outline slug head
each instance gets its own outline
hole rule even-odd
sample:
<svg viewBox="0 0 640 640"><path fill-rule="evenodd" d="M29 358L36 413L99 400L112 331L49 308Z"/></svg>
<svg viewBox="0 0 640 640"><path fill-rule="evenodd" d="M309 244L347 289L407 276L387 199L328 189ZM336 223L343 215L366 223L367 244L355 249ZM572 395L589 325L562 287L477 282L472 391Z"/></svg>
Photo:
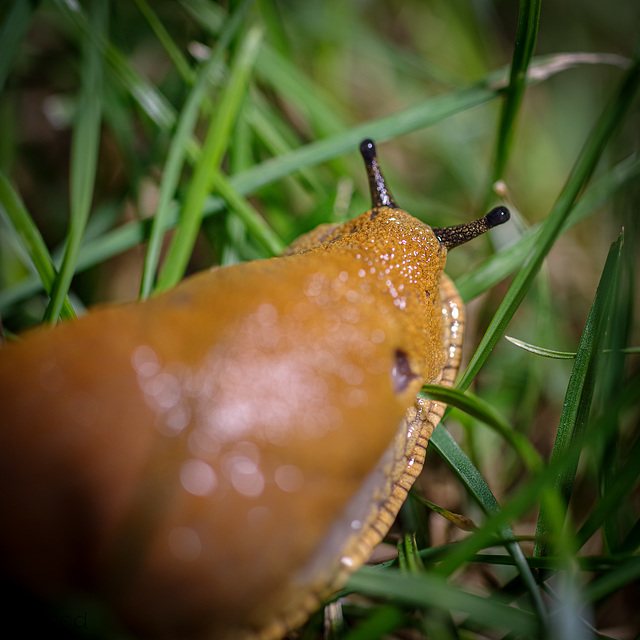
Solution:
<svg viewBox="0 0 640 640"><path fill-rule="evenodd" d="M395 369L406 373L393 378L394 385L402 387L401 380L412 380L408 393L419 387L421 382L431 382L436 379L443 362L440 282L446 260L447 251L508 220L510 212L504 207L496 208L478 220L456 226L433 229L398 207L387 185L378 161L374 142L368 139L361 142L360 149L367 173L372 201L372 209L343 224L325 224L299 238L287 250L286 255L317 253L323 264L344 258L345 270L350 273L349 283L359 280L371 287L378 299L391 297L402 327L403 344L395 344L395 352L403 364Z"/></svg>

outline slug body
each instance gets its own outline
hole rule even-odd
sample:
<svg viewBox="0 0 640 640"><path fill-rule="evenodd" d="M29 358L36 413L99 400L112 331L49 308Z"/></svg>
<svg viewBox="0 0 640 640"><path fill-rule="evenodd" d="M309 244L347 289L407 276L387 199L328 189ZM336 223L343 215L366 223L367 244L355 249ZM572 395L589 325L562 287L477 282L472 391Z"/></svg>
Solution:
<svg viewBox="0 0 640 640"><path fill-rule="evenodd" d="M3 494L0 557L1 568L36 592L53 598L81 590L104 598L134 633L152 638L278 638L300 623L360 565L387 532L422 465L429 437L445 406L415 397L425 381L451 385L459 365L464 309L450 280L444 274L448 230L433 230L397 207L386 190L382 197L372 142L362 146L372 185L374 208L342 226L325 225L297 240L283 257L214 269L187 279L175 289L144 302L98 308L73 323L35 330L0 350L0 485Z"/></svg>

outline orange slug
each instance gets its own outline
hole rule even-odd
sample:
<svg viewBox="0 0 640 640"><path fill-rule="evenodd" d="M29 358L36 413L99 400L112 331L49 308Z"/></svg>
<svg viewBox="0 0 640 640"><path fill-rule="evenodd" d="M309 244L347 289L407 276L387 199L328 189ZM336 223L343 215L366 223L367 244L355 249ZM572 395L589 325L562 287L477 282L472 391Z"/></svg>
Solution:
<svg viewBox="0 0 640 640"><path fill-rule="evenodd" d="M98 307L76 321L33 330L0 349L0 484L1 490L0 567L32 592L54 599L81 591L103 599L136 636L160 639L277 639L303 623L320 602L340 587L385 536L423 464L428 439L446 407L416 396L424 382L452 385L459 363L465 310L452 282L443 272L448 250L509 219L504 206L467 225L433 229L397 207L380 172L373 141L361 143L373 201L372 209L344 224L323 225L298 239L282 257L217 268L192 276L170 291L143 302Z"/></svg>

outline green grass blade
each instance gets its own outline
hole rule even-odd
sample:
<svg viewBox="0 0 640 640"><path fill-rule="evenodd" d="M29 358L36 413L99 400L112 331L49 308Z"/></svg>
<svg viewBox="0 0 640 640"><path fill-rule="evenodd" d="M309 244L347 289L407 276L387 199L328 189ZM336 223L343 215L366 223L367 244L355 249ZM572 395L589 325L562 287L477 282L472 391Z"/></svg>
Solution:
<svg viewBox="0 0 640 640"><path fill-rule="evenodd" d="M206 136L201 155L198 161L186 195L179 227L171 246L165 263L157 283L157 289L162 290L175 285L183 276L202 221L204 201L210 190L229 140L232 127L245 95L253 64L258 53L261 35L259 29L255 28L250 30L244 39L230 73L230 77L220 100L219 108Z"/></svg>
<svg viewBox="0 0 640 640"><path fill-rule="evenodd" d="M323 136L344 129L346 125L346 119L339 116L341 110L340 104L315 83L294 63L267 42L261 48L261 53L256 62L256 73L260 80L270 87L285 100L290 102L305 115L313 125L317 135ZM208 7L198 0L182 0L185 7L201 25L215 35L220 31L220 23L223 13L219 8Z"/></svg>
<svg viewBox="0 0 640 640"><path fill-rule="evenodd" d="M184 10L188 13L204 28L208 30L214 35L218 35L224 20L224 9L217 3L211 2L208 0L180 0L180 4Z"/></svg>
<svg viewBox="0 0 640 640"><path fill-rule="evenodd" d="M640 577L640 557L635 556L628 558L619 566L607 573L597 578L586 586L584 594L587 600L592 602L606 597L622 587L632 582L637 581Z"/></svg>
<svg viewBox="0 0 640 640"><path fill-rule="evenodd" d="M374 640L388 636L404 622L404 615L398 608L391 606L384 606L375 609L369 617L354 629L344 636L344 640Z"/></svg>
<svg viewBox="0 0 640 640"><path fill-rule="evenodd" d="M552 461L561 456L566 459L566 452L571 443L584 431L591 407L598 364L600 347L602 343L609 295L619 262L622 244L622 235L610 250L582 336L568 385L557 434L551 458ZM578 456L573 459L567 460L557 478L554 486L566 507L562 517L562 524L572 491L578 464ZM545 504L542 504L537 523L534 556L548 555L550 550L549 534L552 528L552 515L548 513Z"/></svg>
<svg viewBox="0 0 640 640"><path fill-rule="evenodd" d="M140 12L142 13L170 58L176 69L186 83L190 85L194 83L195 79L195 74L184 55L171 36L160 19L150 6L145 0L134 0Z"/></svg>
<svg viewBox="0 0 640 640"><path fill-rule="evenodd" d="M638 519L625 538L621 546L620 551L624 553L630 553L637 552L638 548L640 548L640 519Z"/></svg>
<svg viewBox="0 0 640 640"><path fill-rule="evenodd" d="M200 107L209 87L210 80L224 62L223 57L230 43L240 27L253 0L245 0L229 19L209 59L200 72L196 83L185 102L175 133L172 138L160 188L158 207L153 221L145 258L140 293L140 298L147 298L152 290L161 250L163 235L171 224L172 200L176 190L187 152L196 123Z"/></svg>
<svg viewBox="0 0 640 640"><path fill-rule="evenodd" d="M602 573L610 571L627 562L628 555L610 555L580 556L575 558L577 566L583 571L591 573ZM553 557L548 557L542 558L538 557L528 556L527 560L532 568L550 570L558 566L557 558ZM491 563L512 565L513 561L512 558L506 555L478 554L477 561Z"/></svg>
<svg viewBox="0 0 640 640"><path fill-rule="evenodd" d="M440 571L448 575L456 570L476 553L482 549L495 544L496 531L501 531L509 521L519 518L539 504L541 495L555 484L564 467L585 448L587 441L584 434L579 434L567 448L552 460L543 471L529 479L502 504L502 508L495 510L489 514L486 520L473 534L449 549L440 567ZM432 435L431 442L449 464L459 465L461 479L466 484L465 476L469 476L472 480L468 488L473 496L476 491L481 495L480 499L489 504L491 500L496 501L487 489L482 494L482 477L478 483L472 476L479 475L470 461L465 461L465 453L458 454L455 450L459 446L440 424ZM604 439L610 437L616 425L604 422L601 426L602 431L599 435Z"/></svg>
<svg viewBox="0 0 640 640"><path fill-rule="evenodd" d="M430 440L430 446L434 446L440 455L459 478L469 493L487 515L494 516L501 514L501 508L481 474L443 425L439 424L434 431ZM513 558L522 579L527 588L537 615L542 625L546 625L546 612L535 580L520 546L515 541L514 534L506 519L498 525L498 532L505 541L505 547ZM456 570L460 563L465 561L468 556L461 555L440 569L446 576ZM490 541L494 534L492 529L485 528L486 535L482 539L481 545ZM479 546L474 552L483 547Z"/></svg>
<svg viewBox="0 0 640 640"><path fill-rule="evenodd" d="M58 276L53 285L50 301L45 312L44 320L50 323L55 323L59 316L74 275L79 251L92 202L96 171L100 137L102 86L103 82L102 51L98 41L106 31L108 20L108 5L100 3L92 3L91 26L97 37L85 38L83 43L84 51L81 75L81 86L77 107L77 117L72 140L70 187L70 220L66 250Z"/></svg>
<svg viewBox="0 0 640 640"><path fill-rule="evenodd" d="M401 570L410 572L419 573L424 571L424 565L420 556L418 547L416 541L415 535L411 533L405 533L397 543L398 555L398 565Z"/></svg>
<svg viewBox="0 0 640 640"><path fill-rule="evenodd" d="M145 78L135 69L131 65L123 54L111 44L105 41L105 57L112 80L124 88L133 98L142 112L162 131L169 132L175 124L176 116L175 110L166 98Z"/></svg>
<svg viewBox="0 0 640 640"><path fill-rule="evenodd" d="M593 536L604 522L607 515L616 511L622 503L624 497L630 494L640 481L640 476L638 472L640 468L640 437L632 447L625 466L619 470L614 481L607 489L606 493L597 504L587 519L576 534L577 541L580 548Z"/></svg>
<svg viewBox="0 0 640 640"><path fill-rule="evenodd" d="M539 356L555 359L574 359L577 353L573 352L568 352L549 349L528 343L507 335L504 336L508 341L524 350ZM626 347L618 350L618 352L622 354L636 354L640 353L640 347ZM608 349L604 349L603 352L612 352Z"/></svg>
<svg viewBox="0 0 640 640"><path fill-rule="evenodd" d="M541 0L520 0L520 4L517 31L510 73L509 83L505 91L505 99L502 106L495 151L492 183L500 179L504 172L510 152L516 118L524 93L527 82L527 71L533 55L537 38Z"/></svg>
<svg viewBox="0 0 640 640"><path fill-rule="evenodd" d="M40 279L45 291L50 292L52 288L57 274L47 247L37 227L33 221L20 197L4 174L0 170L0 209L7 218L7 222L14 230L18 236ZM75 313L69 299L65 296L61 311L61 318L70 319L75 317Z"/></svg>
<svg viewBox="0 0 640 640"><path fill-rule="evenodd" d="M430 440L430 446L433 445L441 456L463 483L466 489L486 514L492 513L501 510L499 505L479 471L441 423L434 431ZM513 535L509 528L506 532L507 537Z"/></svg>
<svg viewBox="0 0 640 640"><path fill-rule="evenodd" d="M609 309L598 381L598 393L594 400L594 414L597 420L610 421L614 427L610 429L616 436L603 443L598 468L600 500L606 500L613 488L617 485L629 448L625 443L630 441L625 425L631 408L637 413L639 385L630 386L633 377L628 374L634 360L626 358L626 353L633 350L626 347L632 339L635 325L634 310L637 291L637 243L640 231L635 204L630 200L623 213L622 223L625 240L618 269L610 294ZM618 508L610 510L605 519L602 530L604 547L613 553L619 552L623 543L624 534L634 516L635 499L630 486L628 495L621 496ZM629 390L635 395L635 401L629 408L627 396Z"/></svg>
<svg viewBox="0 0 640 640"><path fill-rule="evenodd" d="M575 358L575 352L568 352L553 350L537 346L520 340L510 336L505 335L505 337L508 341L524 350L539 356L555 359L571 359Z"/></svg>
<svg viewBox="0 0 640 640"><path fill-rule="evenodd" d="M283 156L302 145L301 137L291 129L289 125L273 105L269 104L262 94L254 92L251 103L244 114L254 131L256 136L265 146L272 157ZM299 171L300 182L309 185L310 189L318 193L323 191L314 172L307 167Z"/></svg>
<svg viewBox="0 0 640 640"><path fill-rule="evenodd" d="M410 574L390 569L383 570L366 566L361 568L348 581L347 588L373 596L388 598L407 604L425 608L432 608L465 613L475 622L488 625L494 628L497 622L504 630L511 630L523 636L536 635L539 628L538 621L534 615L494 600L471 594L448 584L446 580L432 572L417 574Z"/></svg>
<svg viewBox="0 0 640 640"><path fill-rule="evenodd" d="M541 492L553 484L557 472L561 467L562 461L556 461L526 483L500 507L494 508L488 515L487 519L474 533L449 549L439 568L440 573L450 575L471 558L476 553L482 549L495 544L496 531L505 541L514 539L508 524L509 521L520 517L538 503ZM462 451L462 459L457 452L450 452L451 447L458 446L445 429L439 426L434 432L431 441L449 464L449 458L456 464L461 464L461 474L456 471L466 486L468 482L465 478L469 476L471 480L467 488L475 498L475 491L481 496L476 501L482 500L484 504L497 503L488 488L481 488L484 481L480 475L480 483L472 476L480 474L470 461L464 462L465 455ZM571 455L578 449L578 444L574 444L570 451ZM447 440L452 441L452 445Z"/></svg>
<svg viewBox="0 0 640 640"><path fill-rule="evenodd" d="M285 57L269 46L265 46L256 65L259 76L285 99L289 100L299 108L309 118L318 134L324 136L344 129L347 123L346 118L340 116L340 105L309 79L298 67Z"/></svg>
<svg viewBox="0 0 640 640"><path fill-rule="evenodd" d="M131 65L122 52L109 42L105 35L97 32L91 26L79 3L72 3L61 0L54 0L56 7L72 28L84 39L93 40L102 50L112 84L120 85L134 100L143 113L162 131L170 131L174 125L176 118L175 110L167 99L145 78Z"/></svg>
<svg viewBox="0 0 640 640"><path fill-rule="evenodd" d="M533 251L529 254L522 269L517 273L502 302L456 388L465 391L475 377L524 298L535 278L546 256L558 237L579 193L584 187L592 173L607 143L621 124L634 101L640 79L640 60L635 60L633 65L627 73L613 99L605 109L586 142L564 188L551 212L543 224L539 240Z"/></svg>
<svg viewBox="0 0 640 640"><path fill-rule="evenodd" d="M438 385L426 384L422 389L420 394L432 399L440 401L456 408L483 422L503 437L520 457L529 470L535 472L542 468L542 459L526 437L514 430L512 426L505 420L486 402L469 392L463 393L455 389L446 388Z"/></svg>
<svg viewBox="0 0 640 640"><path fill-rule="evenodd" d="M281 254L285 247L285 244L251 205L233 188L229 179L219 171L214 177L214 186L217 192L225 199L229 206L234 211L257 242L261 244L272 256Z"/></svg>

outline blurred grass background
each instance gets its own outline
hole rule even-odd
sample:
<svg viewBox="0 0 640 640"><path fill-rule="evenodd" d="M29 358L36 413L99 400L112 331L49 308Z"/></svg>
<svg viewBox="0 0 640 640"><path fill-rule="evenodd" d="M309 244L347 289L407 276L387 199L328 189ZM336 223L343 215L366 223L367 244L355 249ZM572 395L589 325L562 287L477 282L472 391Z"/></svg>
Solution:
<svg viewBox="0 0 640 640"><path fill-rule="evenodd" d="M379 609L358 600L324 610L329 637L372 638L394 631L401 637L637 637L640 524L638 493L638 356L619 351L640 344L637 316L638 153L637 67L631 67L638 31L638 6L628 1L537 2L270 0L218 3L205 0L80 2L12 0L0 8L0 311L7 336L44 321L68 318L99 302L129 300L175 284L185 272L273 255L294 238L321 222L347 219L369 208L365 176L357 149L360 138L374 137L389 186L402 207L433 226L458 225L503 202L512 210L512 222L451 253L447 267L469 305L464 362L473 362L444 423L455 441L438 428L417 493L481 527L472 534L410 500L391 539L399 542L401 571L384 574L381 593L374 572L362 570L349 585L390 603ZM502 338L505 333L542 348L579 354L577 358L555 359L533 354ZM519 84L534 52L530 83L519 101ZM319 614L302 637L318 637ZM525 537L519 545L497 543L514 534ZM543 236L527 240L538 224ZM624 227L624 241L609 251ZM535 530L548 536L534 544Z"/></svg>

